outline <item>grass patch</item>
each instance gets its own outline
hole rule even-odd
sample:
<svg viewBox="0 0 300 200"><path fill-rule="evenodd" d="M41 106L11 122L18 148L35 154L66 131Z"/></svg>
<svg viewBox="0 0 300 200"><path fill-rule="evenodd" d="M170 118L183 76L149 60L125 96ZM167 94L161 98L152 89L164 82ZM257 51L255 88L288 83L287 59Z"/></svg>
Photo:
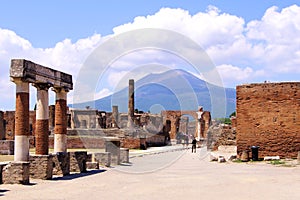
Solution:
<svg viewBox="0 0 300 200"><path fill-rule="evenodd" d="M285 161L279 160L273 160L272 162L271 160L269 164L276 165L282 165L286 164Z"/></svg>

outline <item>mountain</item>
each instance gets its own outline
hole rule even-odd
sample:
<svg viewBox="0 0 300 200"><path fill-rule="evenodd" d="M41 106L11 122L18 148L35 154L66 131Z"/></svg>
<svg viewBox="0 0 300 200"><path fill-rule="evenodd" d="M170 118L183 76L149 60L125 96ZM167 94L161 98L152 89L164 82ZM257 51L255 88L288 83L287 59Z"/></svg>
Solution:
<svg viewBox="0 0 300 200"><path fill-rule="evenodd" d="M161 109L168 110L197 110L199 105L203 106L205 110L211 111L213 117L227 117L235 110L236 92L234 88L224 88L210 84L183 70L178 69L174 70L170 70L159 74L150 74L135 82L135 108L146 112L150 111L159 113ZM111 111L113 105L118 105L119 109L119 112L128 112L128 86L122 90L111 95L97 100L94 103L96 109L107 111ZM85 103L83 104L78 104L74 107L84 107Z"/></svg>

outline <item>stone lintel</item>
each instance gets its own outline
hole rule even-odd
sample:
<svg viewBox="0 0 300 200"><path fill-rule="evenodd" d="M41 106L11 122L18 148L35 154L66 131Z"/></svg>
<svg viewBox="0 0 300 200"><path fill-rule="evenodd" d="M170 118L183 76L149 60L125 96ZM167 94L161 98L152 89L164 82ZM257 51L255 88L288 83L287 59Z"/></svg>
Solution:
<svg viewBox="0 0 300 200"><path fill-rule="evenodd" d="M58 71L35 63L28 60L22 59L12 59L11 61L10 74L11 79L21 78L23 82L24 81L32 83L45 83L53 86L54 87L59 87L64 88L68 90L72 90L73 88L72 75L67 74L63 72Z"/></svg>

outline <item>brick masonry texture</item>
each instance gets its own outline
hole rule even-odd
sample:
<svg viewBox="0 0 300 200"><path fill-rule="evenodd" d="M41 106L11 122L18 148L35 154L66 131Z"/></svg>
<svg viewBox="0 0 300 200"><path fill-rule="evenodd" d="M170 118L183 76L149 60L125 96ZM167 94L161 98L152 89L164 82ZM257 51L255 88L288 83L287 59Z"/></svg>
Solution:
<svg viewBox="0 0 300 200"><path fill-rule="evenodd" d="M46 118L46 120L36 120L36 135L35 133L36 139L36 154L41 155L48 155L48 151L49 135L49 122Z"/></svg>
<svg viewBox="0 0 300 200"><path fill-rule="evenodd" d="M259 151L259 157L270 156L290 157L293 158L297 157L297 152L300 151L300 82L295 82L293 83L273 83L253 84L237 86L237 125L236 129L237 133L237 152L239 156L245 150L250 150L251 145L260 146Z"/></svg>
<svg viewBox="0 0 300 200"><path fill-rule="evenodd" d="M67 111L66 100L60 99L61 100L56 100L55 113L55 134L67 134Z"/></svg>
<svg viewBox="0 0 300 200"><path fill-rule="evenodd" d="M29 97L29 93L17 93L16 96L16 108L15 119L16 127L15 134L18 135L29 135Z"/></svg>

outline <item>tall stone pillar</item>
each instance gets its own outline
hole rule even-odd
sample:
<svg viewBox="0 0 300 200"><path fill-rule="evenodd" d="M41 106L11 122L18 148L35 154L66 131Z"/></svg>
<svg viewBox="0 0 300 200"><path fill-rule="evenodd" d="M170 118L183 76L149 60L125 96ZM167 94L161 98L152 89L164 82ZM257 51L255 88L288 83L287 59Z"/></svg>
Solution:
<svg viewBox="0 0 300 200"><path fill-rule="evenodd" d="M119 124L118 117L119 117L118 106L112 106L112 127L118 127L118 122Z"/></svg>
<svg viewBox="0 0 300 200"><path fill-rule="evenodd" d="M55 88L54 90L56 93L55 113L55 117L54 140L54 151L55 153L60 152L67 152L67 92L65 89L61 88Z"/></svg>
<svg viewBox="0 0 300 200"><path fill-rule="evenodd" d="M135 80L131 79L129 81L129 88L128 92L129 90L128 97L128 127L132 127L134 118L134 81Z"/></svg>
<svg viewBox="0 0 300 200"><path fill-rule="evenodd" d="M35 134L36 142L36 155L48 155L49 137L49 118L48 93L49 85L47 84L34 84L34 85L37 89L37 96L36 117L36 130Z"/></svg>
<svg viewBox="0 0 300 200"><path fill-rule="evenodd" d="M29 126L29 84L28 82L24 82L20 79L13 79L13 80L16 85L16 101L15 122L15 148L14 153L15 151L14 160L17 161L29 161L29 133L30 135Z"/></svg>

